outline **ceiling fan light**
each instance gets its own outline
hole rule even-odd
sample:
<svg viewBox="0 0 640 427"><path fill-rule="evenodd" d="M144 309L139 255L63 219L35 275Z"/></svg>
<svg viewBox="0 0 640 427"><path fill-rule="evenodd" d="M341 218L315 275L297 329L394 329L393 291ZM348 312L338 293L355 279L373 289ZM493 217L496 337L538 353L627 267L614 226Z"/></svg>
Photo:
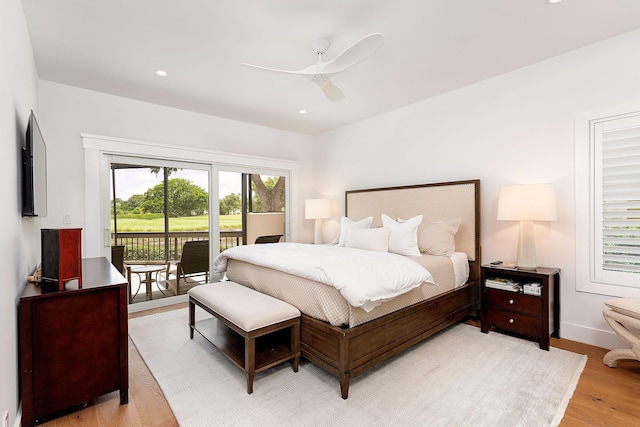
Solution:
<svg viewBox="0 0 640 427"><path fill-rule="evenodd" d="M322 87L323 86L326 84L329 79L326 75L322 74L315 74L317 75L313 75L313 82L317 84Z"/></svg>

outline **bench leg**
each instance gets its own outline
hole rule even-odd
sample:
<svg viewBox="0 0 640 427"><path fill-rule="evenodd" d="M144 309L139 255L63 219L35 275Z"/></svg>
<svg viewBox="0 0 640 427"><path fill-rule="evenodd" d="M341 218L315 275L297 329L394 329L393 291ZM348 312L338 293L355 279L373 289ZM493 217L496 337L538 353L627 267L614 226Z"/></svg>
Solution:
<svg viewBox="0 0 640 427"><path fill-rule="evenodd" d="M253 384L255 373L255 338L251 337L247 337L245 340L245 370L247 382L247 393L250 394L253 392Z"/></svg>
<svg viewBox="0 0 640 427"><path fill-rule="evenodd" d="M300 324L296 322L291 328L291 350L294 355L292 362L293 372L298 372L299 363L300 355Z"/></svg>
<svg viewBox="0 0 640 427"><path fill-rule="evenodd" d="M193 339L194 335L195 321L195 303L190 298L189 303L189 319L190 335L190 339Z"/></svg>
<svg viewBox="0 0 640 427"><path fill-rule="evenodd" d="M615 333L623 340L631 345L632 349L618 349L612 350L605 354L603 359L603 363L608 366L614 368L618 366L618 360L640 360L640 335L637 335L636 329L640 329L640 320L634 318L611 310L604 310L603 315L606 321Z"/></svg>

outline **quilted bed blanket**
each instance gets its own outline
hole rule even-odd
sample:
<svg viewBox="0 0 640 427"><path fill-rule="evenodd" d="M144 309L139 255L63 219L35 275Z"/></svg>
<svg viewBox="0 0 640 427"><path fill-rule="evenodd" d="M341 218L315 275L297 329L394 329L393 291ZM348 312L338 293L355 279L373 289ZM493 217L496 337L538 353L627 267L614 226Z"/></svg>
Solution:
<svg viewBox="0 0 640 427"><path fill-rule="evenodd" d="M276 243L233 247L222 252L214 261L214 270L218 273L226 272L227 259L234 259L277 270L309 279L335 287L351 305L369 311L383 302L405 293L425 283L435 285L431 273L421 265L407 257L395 254L336 246L293 243Z"/></svg>

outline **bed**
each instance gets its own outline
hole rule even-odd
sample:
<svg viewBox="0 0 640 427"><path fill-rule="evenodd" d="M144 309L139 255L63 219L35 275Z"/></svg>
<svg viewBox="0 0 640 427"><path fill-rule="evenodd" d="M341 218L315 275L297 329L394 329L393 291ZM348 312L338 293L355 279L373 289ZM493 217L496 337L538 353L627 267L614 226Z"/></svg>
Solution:
<svg viewBox="0 0 640 427"><path fill-rule="evenodd" d="M370 228L380 229L384 215L399 221L422 215L421 230L452 221L458 224L453 240L455 245L454 253L421 254L411 260L425 266L432 274L432 279L396 297L378 302L372 307L359 307L351 305L335 288L316 281L313 276L304 277L241 259L229 259L225 264L226 278L286 301L298 307L302 313L301 326L301 355L339 379L342 398L347 400L350 380L385 360L470 315L477 315L480 305L479 291L480 263L480 180L467 180L451 182L349 191L345 193L345 220L352 224L372 216ZM271 245L257 245L264 252Z"/></svg>

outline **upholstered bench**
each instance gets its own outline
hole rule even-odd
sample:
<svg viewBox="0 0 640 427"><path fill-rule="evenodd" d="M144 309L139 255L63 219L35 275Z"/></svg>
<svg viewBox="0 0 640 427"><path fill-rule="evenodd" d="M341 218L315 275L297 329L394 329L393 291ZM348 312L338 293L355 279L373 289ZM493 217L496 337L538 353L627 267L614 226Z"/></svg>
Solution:
<svg viewBox="0 0 640 427"><path fill-rule="evenodd" d="M615 298L604 303L610 308L603 311L603 315L606 321L617 335L633 347L630 349L620 349L612 350L605 354L603 359L603 363L610 367L616 367L618 360L629 359L640 361L640 336L637 334L640 329L640 298Z"/></svg>
<svg viewBox="0 0 640 427"><path fill-rule="evenodd" d="M288 360L292 360L293 370L297 373L300 356L300 313L298 309L287 303L231 281L225 281L196 286L188 291L189 299L189 316L190 336L193 340L194 330L198 332L245 372L247 384L247 393L252 394L254 374ZM196 329L195 310L196 305L200 307L212 315L225 326L218 325L202 330Z"/></svg>

